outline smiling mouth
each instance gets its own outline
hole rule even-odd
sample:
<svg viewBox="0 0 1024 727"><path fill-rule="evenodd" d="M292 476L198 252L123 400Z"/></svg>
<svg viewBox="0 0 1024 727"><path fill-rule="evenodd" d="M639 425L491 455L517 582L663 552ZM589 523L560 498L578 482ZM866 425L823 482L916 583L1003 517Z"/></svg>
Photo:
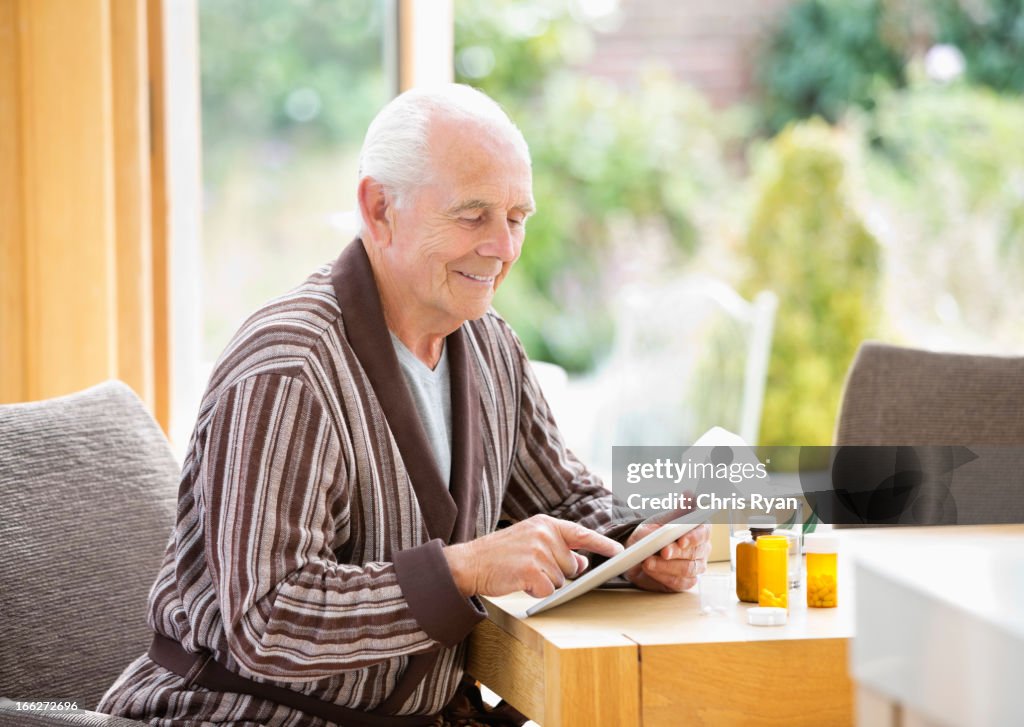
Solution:
<svg viewBox="0 0 1024 727"><path fill-rule="evenodd" d="M494 282L496 276L481 276L463 272L462 271L458 271L460 275L475 282L482 283L490 284Z"/></svg>

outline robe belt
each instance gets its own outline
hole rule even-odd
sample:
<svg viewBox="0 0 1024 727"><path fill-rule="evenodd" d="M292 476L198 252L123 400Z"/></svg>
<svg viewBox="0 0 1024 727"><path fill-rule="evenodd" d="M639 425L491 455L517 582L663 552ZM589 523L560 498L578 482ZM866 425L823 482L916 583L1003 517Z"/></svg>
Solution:
<svg viewBox="0 0 1024 727"><path fill-rule="evenodd" d="M273 702L340 725L359 727L415 726L432 724L435 720L432 716L390 714L385 710L398 708L426 675L435 655L422 654L412 657L405 673L388 699L373 712L366 712L345 707L282 687L252 680L228 669L215 660L210 652L195 653L187 651L176 641L156 633L148 653L149 658L158 665L184 678L187 686L194 684L214 691L244 694Z"/></svg>

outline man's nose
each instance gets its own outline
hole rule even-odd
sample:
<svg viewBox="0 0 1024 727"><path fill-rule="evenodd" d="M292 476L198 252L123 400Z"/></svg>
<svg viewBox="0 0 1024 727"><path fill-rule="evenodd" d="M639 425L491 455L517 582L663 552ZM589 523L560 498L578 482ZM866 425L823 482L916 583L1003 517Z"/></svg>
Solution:
<svg viewBox="0 0 1024 727"><path fill-rule="evenodd" d="M488 231L487 241L478 249L479 254L488 257L495 257L504 262L510 262L515 260L519 253L518 235L513 228L514 223L506 219L500 219L495 222Z"/></svg>

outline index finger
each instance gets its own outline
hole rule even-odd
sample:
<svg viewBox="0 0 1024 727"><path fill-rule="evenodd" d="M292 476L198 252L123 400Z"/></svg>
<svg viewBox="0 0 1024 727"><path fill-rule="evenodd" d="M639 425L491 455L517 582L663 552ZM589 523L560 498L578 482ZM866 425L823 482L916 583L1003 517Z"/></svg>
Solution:
<svg viewBox="0 0 1024 727"><path fill-rule="evenodd" d="M623 550L623 546L618 542L576 523L562 520L556 520L559 533L569 549L584 549L594 553L608 557L612 557Z"/></svg>

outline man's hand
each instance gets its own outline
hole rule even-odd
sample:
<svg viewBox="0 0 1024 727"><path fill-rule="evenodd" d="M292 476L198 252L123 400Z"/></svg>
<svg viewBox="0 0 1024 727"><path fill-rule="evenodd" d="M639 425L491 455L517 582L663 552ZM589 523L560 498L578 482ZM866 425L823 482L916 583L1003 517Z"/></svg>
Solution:
<svg viewBox="0 0 1024 727"><path fill-rule="evenodd" d="M696 585L696 576L706 570L706 563L711 547L710 541L711 525L706 523L698 526L627 572L625 577L637 586L646 590L670 592L681 592ZM661 525L654 523L641 523L627 539L627 547L650 533Z"/></svg>
<svg viewBox="0 0 1024 727"><path fill-rule="evenodd" d="M587 568L587 559L571 550L577 548L610 557L624 550L621 544L578 524L544 515L536 515L526 520L472 541L445 547L444 552L457 586L464 596L478 595L499 596L522 590L535 597L545 597L564 584L567 577L573 577Z"/></svg>

